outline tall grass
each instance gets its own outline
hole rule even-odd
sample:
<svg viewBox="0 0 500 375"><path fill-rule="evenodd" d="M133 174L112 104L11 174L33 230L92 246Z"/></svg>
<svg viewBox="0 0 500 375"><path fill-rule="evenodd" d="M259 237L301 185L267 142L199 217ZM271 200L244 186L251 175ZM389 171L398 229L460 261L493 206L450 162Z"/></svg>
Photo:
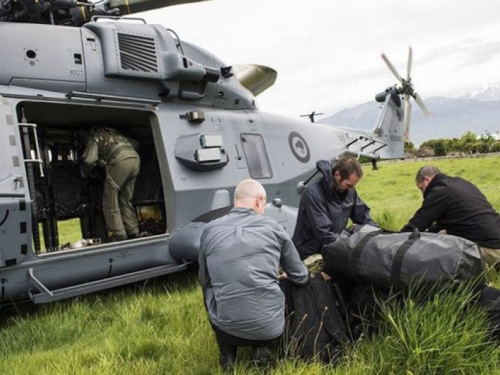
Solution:
<svg viewBox="0 0 500 375"><path fill-rule="evenodd" d="M220 374L217 347L204 310L201 291L197 281L196 267L185 272L155 279L106 292L41 306L25 305L1 310L0 373L6 374ZM499 374L500 349L497 342L493 342L488 333L484 311L470 303L473 293L466 289L437 294L428 300L422 301L414 295L402 300L380 301L380 316L377 333L365 336L346 350L345 356L337 366L318 363L306 363L296 358L288 357L279 361L269 374L360 374ZM410 161L397 163L379 163L379 171L372 171L368 165L358 189L361 196L372 209L372 216L385 228L396 230L402 227L420 205L422 196L414 184L414 176L418 168L427 163ZM499 211L500 207L499 178L496 173L499 168L499 158L447 160L434 162L442 171L451 175L460 175L476 183ZM252 353L246 348L234 372L238 374L261 374L259 370L248 364ZM500 286L500 278L495 270L489 270L489 278L494 285Z"/></svg>

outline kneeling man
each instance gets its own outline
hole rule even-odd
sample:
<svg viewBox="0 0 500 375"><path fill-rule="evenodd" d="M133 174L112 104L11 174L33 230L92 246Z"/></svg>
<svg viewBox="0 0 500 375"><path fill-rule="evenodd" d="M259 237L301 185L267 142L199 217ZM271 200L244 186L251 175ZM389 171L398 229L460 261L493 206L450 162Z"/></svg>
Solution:
<svg viewBox="0 0 500 375"><path fill-rule="evenodd" d="M300 260L298 253L286 231L276 221L263 216L266 202L266 192L262 185L254 180L248 179L239 183L234 193L234 208L227 215L209 223L205 228L201 240L199 260L199 275L203 290L205 304L221 355L220 363L223 368L230 370L235 363L238 346L252 346L254 350L254 359L262 364L270 360L269 346L283 333L285 321L285 305L284 296L279 286L278 271L280 263L290 281L301 286L308 281L308 270Z"/></svg>

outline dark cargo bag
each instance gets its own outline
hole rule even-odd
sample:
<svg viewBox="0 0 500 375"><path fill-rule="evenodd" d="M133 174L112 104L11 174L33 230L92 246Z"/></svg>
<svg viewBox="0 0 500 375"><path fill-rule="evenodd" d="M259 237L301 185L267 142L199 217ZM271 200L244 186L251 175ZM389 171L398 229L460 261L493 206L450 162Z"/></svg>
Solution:
<svg viewBox="0 0 500 375"><path fill-rule="evenodd" d="M482 308L486 310L486 317L491 329L493 337L498 340L500 340L500 289L493 287L489 286L485 286L481 291L479 303Z"/></svg>
<svg viewBox="0 0 500 375"><path fill-rule="evenodd" d="M319 274L311 276L307 284L303 286L297 286L285 279L279 282L285 296L286 314L286 320L285 331L283 335L283 348L285 354L306 359L317 359L327 362L333 362L339 360L342 352L342 346L349 341L346 326L339 312L335 295L330 283L325 281Z"/></svg>
<svg viewBox="0 0 500 375"><path fill-rule="evenodd" d="M407 290L411 284L417 283L424 290L439 286L445 283L452 282L458 283L470 280L475 280L479 282L479 278L484 276L484 263L479 251L478 245L468 240L455 236L425 232L401 233L389 233L372 226L365 225L349 236L338 239L334 242L323 247L322 252L324 263L324 271L334 279L365 285L370 285L382 288L393 288L401 290Z"/></svg>

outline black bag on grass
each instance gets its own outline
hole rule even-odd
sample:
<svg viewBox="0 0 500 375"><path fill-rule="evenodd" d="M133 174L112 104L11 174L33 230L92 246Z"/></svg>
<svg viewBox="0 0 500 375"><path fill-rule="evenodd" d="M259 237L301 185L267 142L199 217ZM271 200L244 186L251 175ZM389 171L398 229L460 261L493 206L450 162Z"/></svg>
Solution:
<svg viewBox="0 0 500 375"><path fill-rule="evenodd" d="M338 360L342 352L342 345L348 341L347 328L339 312L335 295L330 283L325 281L319 274L311 276L307 284L303 286L297 286L286 280L282 280L280 284L285 296L286 310L286 322L284 336L284 350L293 355L305 359L316 358L326 362Z"/></svg>
<svg viewBox="0 0 500 375"><path fill-rule="evenodd" d="M402 233L389 233L372 226L365 225L361 227L354 233L344 238L340 238L322 248L325 272L335 279L363 285L370 285L381 288L393 288L407 290L411 284L416 283L425 290L450 282L458 283L471 280L476 280L484 274L484 263L479 251L478 245L468 240L456 236L424 232Z"/></svg>
<svg viewBox="0 0 500 375"><path fill-rule="evenodd" d="M489 286L485 286L481 291L479 303L480 306L485 309L487 315L487 320L491 327L493 336L498 340L500 340L500 289L493 287Z"/></svg>

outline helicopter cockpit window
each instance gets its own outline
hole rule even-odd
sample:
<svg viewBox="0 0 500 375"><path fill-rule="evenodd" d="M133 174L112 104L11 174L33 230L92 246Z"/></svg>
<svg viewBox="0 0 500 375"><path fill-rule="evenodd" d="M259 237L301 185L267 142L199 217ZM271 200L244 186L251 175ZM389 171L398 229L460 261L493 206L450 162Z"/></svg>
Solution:
<svg viewBox="0 0 500 375"><path fill-rule="evenodd" d="M251 177L255 179L268 178L272 178L272 172L269 160L264 143L263 138L258 134L242 134L240 137L242 143L245 156Z"/></svg>

